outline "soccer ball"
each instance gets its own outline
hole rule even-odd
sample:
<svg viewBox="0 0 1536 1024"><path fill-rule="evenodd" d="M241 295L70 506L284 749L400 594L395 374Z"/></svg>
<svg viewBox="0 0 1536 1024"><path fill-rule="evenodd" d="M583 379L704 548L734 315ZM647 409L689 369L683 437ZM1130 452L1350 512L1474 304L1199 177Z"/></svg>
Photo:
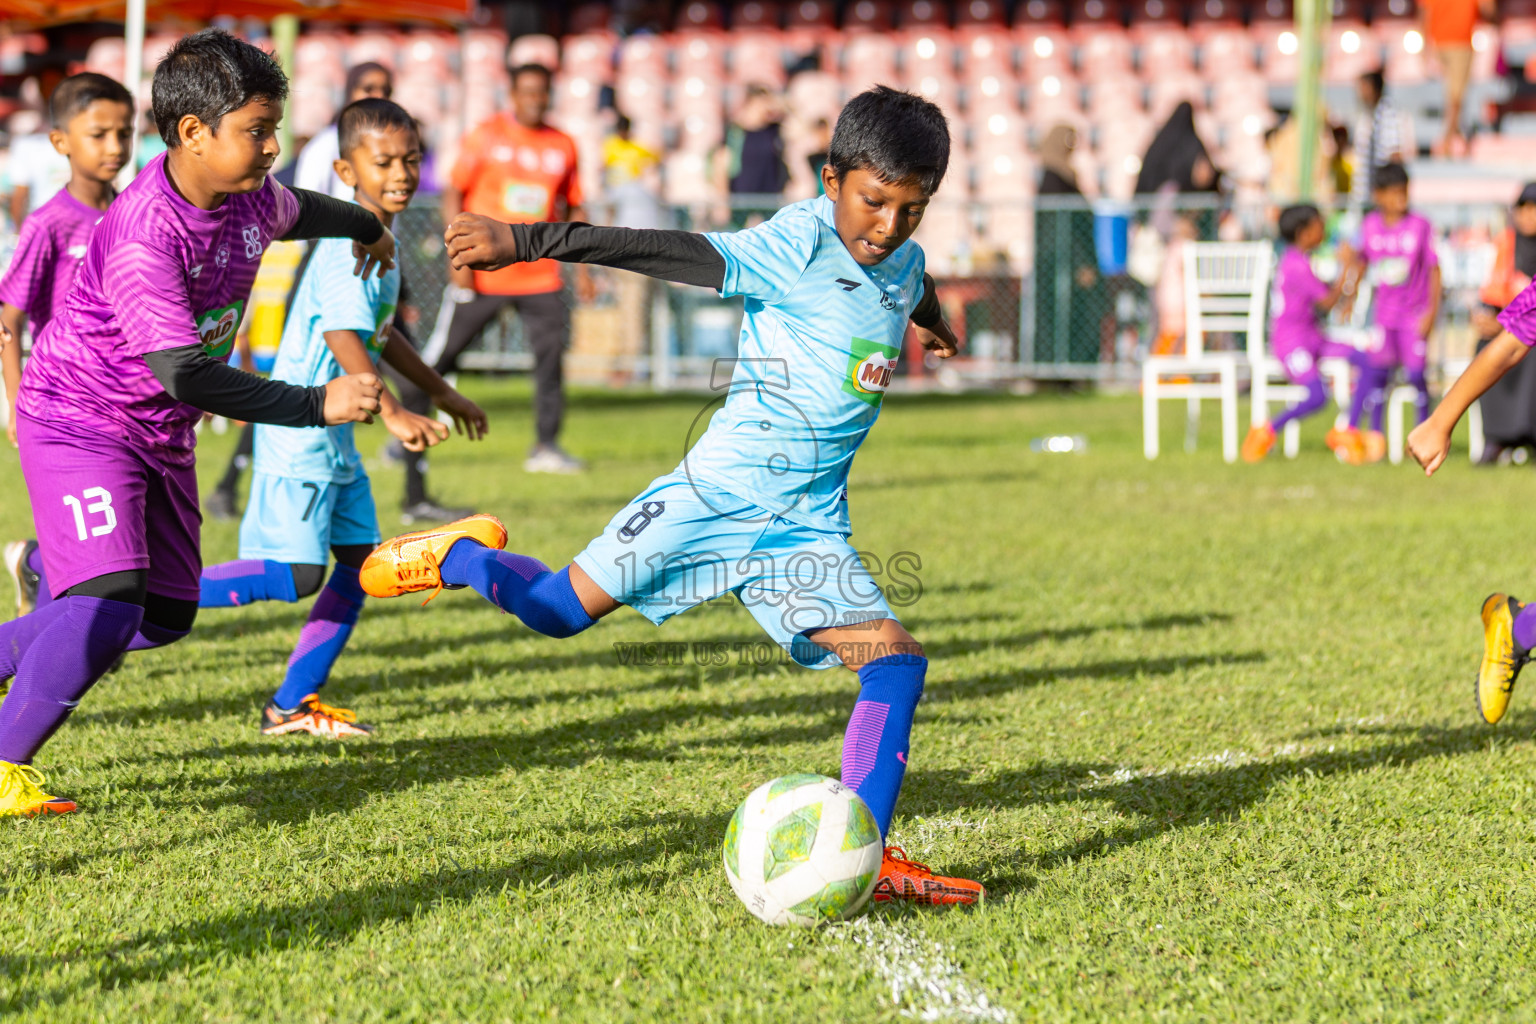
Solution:
<svg viewBox="0 0 1536 1024"><path fill-rule="evenodd" d="M723 853L724 867L733 890L753 915L771 925L794 924L806 926L849 918L865 904L874 889L882 862L883 846L879 828L869 808L855 792L834 779L805 772L772 780L751 793L736 811L728 827Z"/></svg>

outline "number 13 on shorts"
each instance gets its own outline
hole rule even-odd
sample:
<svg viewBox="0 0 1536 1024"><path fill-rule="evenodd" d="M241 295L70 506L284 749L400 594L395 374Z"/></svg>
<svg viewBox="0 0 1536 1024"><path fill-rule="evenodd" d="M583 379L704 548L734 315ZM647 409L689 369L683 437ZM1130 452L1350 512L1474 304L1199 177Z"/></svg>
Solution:
<svg viewBox="0 0 1536 1024"><path fill-rule="evenodd" d="M112 506L112 495L105 488L93 487L83 491L79 498L69 494L63 497L63 503L72 511L79 541L84 541L91 537L97 537L110 534L117 525L116 513ZM87 515L94 517L100 515L104 521L88 526Z"/></svg>

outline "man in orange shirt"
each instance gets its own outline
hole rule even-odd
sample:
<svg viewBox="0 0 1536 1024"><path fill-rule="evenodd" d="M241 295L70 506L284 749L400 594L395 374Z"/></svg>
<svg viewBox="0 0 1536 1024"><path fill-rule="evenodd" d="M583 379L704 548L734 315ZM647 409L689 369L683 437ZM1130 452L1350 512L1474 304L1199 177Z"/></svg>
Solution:
<svg viewBox="0 0 1536 1024"><path fill-rule="evenodd" d="M1439 148L1445 157L1465 156L1466 141L1460 126L1463 104L1473 56L1473 33L1480 13L1491 21L1495 14L1495 0L1421 0L1419 5L1424 23L1424 34L1440 62L1445 91L1444 134Z"/></svg>
<svg viewBox="0 0 1536 1024"><path fill-rule="evenodd" d="M581 220L583 196L577 174L577 151L571 137L543 122L550 103L551 72L542 66L529 64L512 71L512 110L480 124L464 139L441 202L445 223L465 211L512 223ZM560 448L557 439L563 416L563 356L570 334L570 313L564 296L560 264L550 259L531 263L517 263L495 272L450 271L450 287L455 289L451 319L445 332L439 331L423 357L441 373L452 372L460 355L507 304L515 305L534 356L536 443L524 464L528 472L579 473L585 466ZM590 299L591 281L582 265L576 279L578 296Z"/></svg>

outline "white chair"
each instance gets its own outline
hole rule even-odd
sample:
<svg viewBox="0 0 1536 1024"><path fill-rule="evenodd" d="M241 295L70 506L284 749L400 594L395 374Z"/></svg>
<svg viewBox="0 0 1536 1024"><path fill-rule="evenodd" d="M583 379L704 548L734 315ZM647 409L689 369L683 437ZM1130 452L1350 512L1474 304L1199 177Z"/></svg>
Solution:
<svg viewBox="0 0 1536 1024"><path fill-rule="evenodd" d="M1183 355L1148 356L1143 365L1144 453L1149 460L1159 455L1159 401L1183 398L1188 400L1186 450L1194 450L1202 399L1217 399L1221 404L1224 461L1236 462L1239 452L1238 421L1238 378L1240 365L1248 363L1243 351L1206 352L1204 335L1213 331L1244 332L1250 345L1261 344L1265 327L1267 292L1274 249L1269 242L1240 243L1186 243L1183 250L1186 317L1186 351ZM1176 382L1163 379L1173 376L1190 378ZM1215 382L1195 378L1216 376Z"/></svg>
<svg viewBox="0 0 1536 1024"><path fill-rule="evenodd" d="M1393 464L1401 464L1405 457L1407 409L1415 403L1417 391L1410 386L1398 386L1393 389L1388 399L1387 419L1389 460ZM1483 426L1480 402L1475 402L1468 408L1467 421L1469 433L1469 457L1474 464L1482 459L1486 441ZM1442 395L1470 365L1470 359L1445 360L1441 368Z"/></svg>

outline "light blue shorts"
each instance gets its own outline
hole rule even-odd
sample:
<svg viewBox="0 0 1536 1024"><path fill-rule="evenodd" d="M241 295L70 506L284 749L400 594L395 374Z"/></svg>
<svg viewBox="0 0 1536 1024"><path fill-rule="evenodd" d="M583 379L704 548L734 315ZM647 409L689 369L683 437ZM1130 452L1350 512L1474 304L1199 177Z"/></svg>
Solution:
<svg viewBox="0 0 1536 1024"><path fill-rule="evenodd" d="M802 665L816 669L841 665L841 658L806 639L805 632L895 617L859 554L843 534L816 530L782 519L756 505L678 473L659 478L614 517L603 531L573 561L614 599L637 610L658 625L674 615L727 593L735 593L766 633Z"/></svg>
<svg viewBox="0 0 1536 1024"><path fill-rule="evenodd" d="M241 559L265 559L292 564L327 564L331 546L377 545L381 538L369 479L362 475L349 484L303 481L254 471L249 500L240 528L239 549Z"/></svg>

